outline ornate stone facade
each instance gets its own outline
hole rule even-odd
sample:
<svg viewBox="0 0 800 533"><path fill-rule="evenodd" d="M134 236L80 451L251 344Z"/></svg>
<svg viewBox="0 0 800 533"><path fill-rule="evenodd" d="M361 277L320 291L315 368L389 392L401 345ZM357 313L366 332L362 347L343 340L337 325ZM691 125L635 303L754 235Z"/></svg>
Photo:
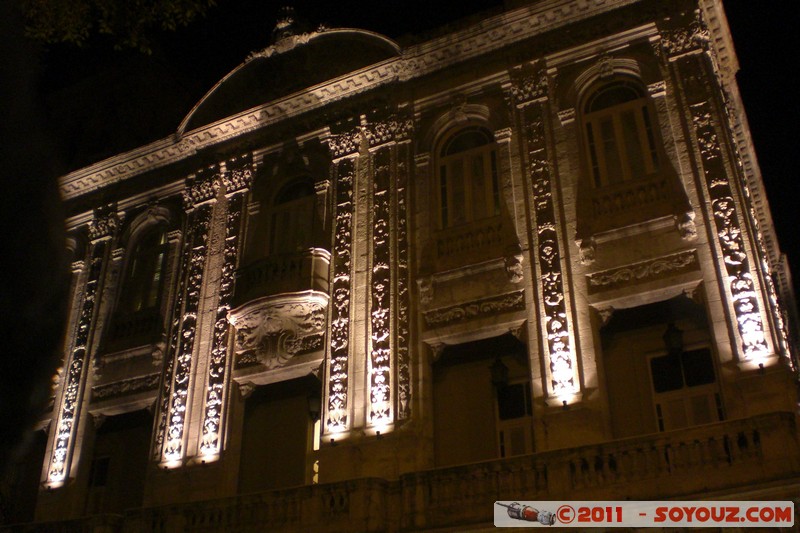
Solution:
<svg viewBox="0 0 800 533"><path fill-rule="evenodd" d="M251 56L189 113L174 136L62 177L70 236L78 246L70 331L51 409L41 417L47 432L36 520L67 520L83 513L109 516L108 531L221 529L346 530L400 531L490 527L492 500L507 498L690 498L709 488L728 499L789 499L800 480L794 358L784 305L795 306L790 293L770 279L779 251L736 90L729 34L719 1L556 0L525 3L404 48L387 38L361 30L326 30L294 35L286 18L274 44ZM300 68L293 79L309 87L240 109L260 89L246 84L287 58L349 48L365 51L316 68L337 73L321 83ZM367 502L381 502L402 515L391 519ZM203 123L222 103L231 115ZM680 378L663 385L664 371Z"/></svg>

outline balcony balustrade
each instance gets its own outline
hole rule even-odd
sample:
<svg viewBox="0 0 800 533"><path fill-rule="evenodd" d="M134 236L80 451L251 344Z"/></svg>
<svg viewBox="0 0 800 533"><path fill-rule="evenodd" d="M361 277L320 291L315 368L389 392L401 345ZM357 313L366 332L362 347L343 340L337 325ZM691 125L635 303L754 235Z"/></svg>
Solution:
<svg viewBox="0 0 800 533"><path fill-rule="evenodd" d="M45 531L55 533L91 532L104 533L151 531L160 533L238 531L310 532L351 531L414 531L443 528L491 527L495 500L619 500L694 499L713 492L721 498L765 486L773 487L800 483L800 448L795 414L779 412L681 430L523 456L405 474L395 481L369 478L265 492L215 500L127 511L123 517L91 517L76 521L6 527L1 532Z"/></svg>
<svg viewBox="0 0 800 533"><path fill-rule="evenodd" d="M595 232L608 230L655 217L671 214L671 203L673 198L668 177L664 175L656 175L651 177L627 181L613 185L594 190L591 199L593 221L592 225Z"/></svg>
<svg viewBox="0 0 800 533"><path fill-rule="evenodd" d="M238 306L251 300L259 297L289 292L297 292L311 289L326 292L328 288L330 254L323 249L314 248L295 253L273 255L240 268L235 275L234 306Z"/></svg>

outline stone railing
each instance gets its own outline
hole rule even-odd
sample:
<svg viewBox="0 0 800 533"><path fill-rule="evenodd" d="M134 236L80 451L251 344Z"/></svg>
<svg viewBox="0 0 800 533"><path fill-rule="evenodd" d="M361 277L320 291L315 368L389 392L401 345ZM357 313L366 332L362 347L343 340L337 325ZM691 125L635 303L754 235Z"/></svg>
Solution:
<svg viewBox="0 0 800 533"><path fill-rule="evenodd" d="M800 483L800 447L794 413L770 413L706 426L512 458L404 474L397 480L365 479L280 490L209 501L128 511L123 517L92 518L61 523L13 526L0 530L4 532L43 531L57 533L85 532L104 533L151 531L157 533L239 531L313 532L384 531L417 531L442 528L461 529L492 526L494 500L599 500L700 498L712 491L720 498L737 496L737 490Z"/></svg>
<svg viewBox="0 0 800 533"><path fill-rule="evenodd" d="M118 314L113 317L111 327L105 345L105 351L111 352L154 341L160 338L164 328L163 319L158 310L150 309L130 314Z"/></svg>
<svg viewBox="0 0 800 533"><path fill-rule="evenodd" d="M328 266L330 262L330 255L327 251L320 249L309 249L297 253L273 255L245 266L236 271L234 297L235 305L239 305L257 297L287 292L295 292L312 289L324 292L328 290Z"/></svg>
<svg viewBox="0 0 800 533"><path fill-rule="evenodd" d="M478 257L495 252L502 251L504 243L504 229L501 217L494 217L488 219L472 222L459 226L443 229L435 234L436 255L440 264L445 267L450 266L448 260L456 265L463 264L463 257Z"/></svg>
<svg viewBox="0 0 800 533"><path fill-rule="evenodd" d="M592 202L592 212L595 219L610 217L641 210L643 208L650 209L654 204L668 202L671 197L668 178L664 175L658 175L653 177L632 180L606 187L599 188L593 191Z"/></svg>

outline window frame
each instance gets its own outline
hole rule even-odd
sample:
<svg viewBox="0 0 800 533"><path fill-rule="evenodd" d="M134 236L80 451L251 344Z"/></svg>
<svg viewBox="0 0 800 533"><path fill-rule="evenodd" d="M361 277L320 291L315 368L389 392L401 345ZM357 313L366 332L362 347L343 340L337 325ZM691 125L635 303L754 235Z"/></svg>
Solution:
<svg viewBox="0 0 800 533"><path fill-rule="evenodd" d="M268 218L269 230L267 236L267 256L297 253L312 246L314 229L313 225L315 200L314 181L309 175L286 180L273 197L269 207ZM307 216L312 220L305 235L301 232L294 232L287 238L287 234L282 232L283 237L278 240L278 217L282 215L288 215L291 227L296 227L298 220L302 220ZM282 196L290 192L294 187L309 186L309 193L298 197L281 200ZM287 245L294 243L293 249L284 249Z"/></svg>
<svg viewBox="0 0 800 533"><path fill-rule="evenodd" d="M170 246L167 227L161 225L155 225L144 229L138 233L128 254L125 266L116 310L116 314L128 316L156 311L160 311L168 268L168 261ZM148 271L148 275L134 273L138 261L141 261L144 252L152 256L161 256L154 262L155 268ZM154 233L160 235L159 242L145 250L141 248Z"/></svg>
<svg viewBox="0 0 800 533"><path fill-rule="evenodd" d="M681 388L660 392L656 392L652 366L652 360L670 356L667 352L662 350L658 352L648 354L646 358L646 367L653 403L653 411L658 432L676 431L725 420L725 413L723 405L720 376L716 354L712 346L706 343L685 345L680 356L688 352L707 350L709 355L714 375L714 382L690 386L686 382L682 359L680 364L683 384ZM691 399L705 395L708 403L713 398L711 414L716 416L716 421L696 423L693 409L690 404ZM665 411L666 402L682 400L687 423L683 426L667 427L668 415Z"/></svg>
<svg viewBox="0 0 800 533"><path fill-rule="evenodd" d="M436 203L436 217L438 229L442 230L467 225L499 216L501 211L501 200L498 170L498 156L497 143L492 132L482 125L468 125L449 132L438 145L436 152L436 176L434 188ZM461 136L479 133L485 137L485 143L450 153L446 153ZM454 207L461 207L461 214L457 219L453 219ZM482 169L480 177L475 171L478 160ZM475 199L482 195L485 200L478 204ZM454 169L461 167L460 175L454 175ZM482 193L477 192L483 187Z"/></svg>
<svg viewBox="0 0 800 533"><path fill-rule="evenodd" d="M583 152L587 165L591 183L594 189L611 187L650 177L660 173L664 162L663 145L658 127L658 120L652 102L645 89L634 80L618 79L594 87L587 95L582 106L581 127L583 142ZM590 109L595 100L605 92L616 89L626 88L639 97L593 110ZM614 175L607 158L612 150L616 156L618 177ZM640 173L635 173L635 159L639 160L644 171ZM611 124L612 136L608 137L604 128L607 124ZM628 114L633 118L633 130L630 129L631 122L624 116ZM603 149L603 145L613 141L612 149ZM632 146L632 141L636 141L637 147Z"/></svg>

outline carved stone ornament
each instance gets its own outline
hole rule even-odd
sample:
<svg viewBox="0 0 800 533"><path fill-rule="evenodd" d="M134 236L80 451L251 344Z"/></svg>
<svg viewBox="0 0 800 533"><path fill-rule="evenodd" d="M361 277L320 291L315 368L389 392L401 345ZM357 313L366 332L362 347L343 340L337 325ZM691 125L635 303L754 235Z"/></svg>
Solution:
<svg viewBox="0 0 800 533"><path fill-rule="evenodd" d="M504 260L505 269L509 280L512 283L519 283L524 279L523 264L523 256L521 248L517 245L507 250Z"/></svg>
<svg viewBox="0 0 800 533"><path fill-rule="evenodd" d="M417 278L417 281L420 306L427 307L434 301L434 284L431 276Z"/></svg>
<svg viewBox="0 0 800 533"><path fill-rule="evenodd" d="M252 167L248 166L246 166L239 168L232 168L223 174L223 182L225 185L227 194L240 191L248 188L251 186L254 172Z"/></svg>
<svg viewBox="0 0 800 533"><path fill-rule="evenodd" d="M100 386L92 387L92 401L101 401L122 396L155 390L158 388L160 377L159 372L147 375L120 381Z"/></svg>
<svg viewBox="0 0 800 533"><path fill-rule="evenodd" d="M397 377L397 400L396 418L401 421L411 417L411 357L410 353L411 337L410 325L409 250L408 225L408 188L411 146L409 142L394 146L396 151L394 184L392 190L394 199L393 203L396 215L395 248L396 286L396 324L394 328Z"/></svg>
<svg viewBox="0 0 800 533"><path fill-rule="evenodd" d="M355 153L360 149L362 141L367 143L370 149L382 144L393 141L398 142L408 139L413 128L413 121L410 117L393 115L384 120L365 123L348 132L332 135L327 140L330 149L334 158L338 158Z"/></svg>
<svg viewBox="0 0 800 533"><path fill-rule="evenodd" d="M631 284L654 280L700 269L696 251L692 250L657 258L651 260L591 274L587 276L590 293L608 290Z"/></svg>
<svg viewBox="0 0 800 533"><path fill-rule="evenodd" d="M216 198L222 176L220 172L216 171L216 166L209 169L204 169L200 171L194 176L187 179L186 187L183 192L184 208L189 209L199 204L213 200Z"/></svg>
<svg viewBox="0 0 800 533"><path fill-rule="evenodd" d="M328 300L327 295L313 290L289 295L262 298L230 313L228 318L235 329L235 344L234 351L238 367L256 363L270 369L283 367L296 355L322 349L325 330L325 318Z"/></svg>
<svg viewBox="0 0 800 533"><path fill-rule="evenodd" d="M92 242L87 254L88 272L84 287L79 317L75 328L73 347L66 359L63 392L60 403L57 407L55 430L51 434L53 442L47 473L47 482L52 483L62 483L67 479L75 444L78 411L86 384L88 371L86 369L91 358L90 350L91 338L95 323L100 294L102 294L102 272L110 241L104 232L116 229L117 225L102 223L98 225L92 224L96 228L103 228L103 235L95 231ZM104 221L117 220L113 218L104 218Z"/></svg>
<svg viewBox="0 0 800 533"><path fill-rule="evenodd" d="M110 237L117 231L121 224L121 218L116 211L116 206L112 204L95 210L94 216L89 226L89 236L90 240L95 240Z"/></svg>
<svg viewBox="0 0 800 533"><path fill-rule="evenodd" d="M520 105L546 97L548 84L547 83L546 71L542 68L524 70L518 69L512 72L512 83L510 90L514 105Z"/></svg>
<svg viewBox="0 0 800 533"><path fill-rule="evenodd" d="M596 309L597 314L600 319L601 323L601 328L607 325L613 316L616 309L610 306L608 307Z"/></svg>
<svg viewBox="0 0 800 533"><path fill-rule="evenodd" d="M596 243L595 238L591 237L587 239L582 239L578 241L580 260L583 265L588 265L592 264L595 260L596 252Z"/></svg>
<svg viewBox="0 0 800 533"><path fill-rule="evenodd" d="M372 247L370 272L371 295L369 304L370 342L370 352L367 364L369 395L368 420L370 424L382 424L392 421L392 390L394 383L392 352L392 307L397 308L396 298L392 298L391 289L396 272L391 255L390 215L391 193L391 147L383 147L373 153L372 237L371 241Z"/></svg>
<svg viewBox="0 0 800 533"><path fill-rule="evenodd" d="M550 162L554 158L548 151L546 120L550 112L546 99L521 109L528 165L526 169L529 179L533 201L533 214L535 223L534 248L539 267L538 280L540 287L542 317L540 323L542 337L545 341L550 381L550 392L555 396L578 393L580 387L577 375L577 366L573 351L569 319L571 304L569 294L565 291L564 272L562 268L563 246L558 230L559 222L554 196L557 186L554 182L556 176Z"/></svg>
<svg viewBox="0 0 800 533"><path fill-rule="evenodd" d="M255 390L257 388L255 384L251 382L245 382L238 385L239 394L242 399L247 399Z"/></svg>
<svg viewBox="0 0 800 533"><path fill-rule="evenodd" d="M713 215L714 227L725 271L728 297L736 317L740 339L739 353L741 361L766 353L769 349L761 315L761 305L750 265L759 262L748 256L739 219L735 186L730 181L730 177L723 158L723 149L717 127L717 114L708 90L707 77L702 69L702 64L688 57L681 64L688 73L685 77L690 110L702 166L705 193Z"/></svg>
<svg viewBox="0 0 800 533"><path fill-rule="evenodd" d="M224 172L223 179L228 197L226 209L217 211L219 222L224 221L224 243L222 247L222 265L219 284L217 289L218 299L213 334L213 343L206 373L206 392L200 449L202 455L213 455L219 453L222 445L222 421L226 406L224 401L227 369L230 367L229 344L228 340L229 328L227 317L232 302L235 271L237 264L241 218L244 207L245 193L252 180L252 172L250 168L233 169Z"/></svg>
<svg viewBox="0 0 800 533"><path fill-rule="evenodd" d="M439 360L443 352L447 345L443 343L433 343L428 345L430 349L432 361L435 362Z"/></svg>
<svg viewBox="0 0 800 533"><path fill-rule="evenodd" d="M155 460L172 461L180 460L184 453L183 436L185 427L189 388L202 282L206 262L211 218L213 205L207 201L195 206L194 199L202 197L189 192L195 189L196 183L188 183L184 196L189 212L187 222L187 237L183 245L180 274L181 279L171 321L171 334L165 358L165 372L159 397L157 430L153 450ZM217 189L210 188L215 194Z"/></svg>
<svg viewBox="0 0 800 533"><path fill-rule="evenodd" d="M426 325L430 327L437 327L472 319L507 312L525 310L524 290L514 292L439 309L428 311L423 313Z"/></svg>
<svg viewBox="0 0 800 533"><path fill-rule="evenodd" d="M708 29L702 20L700 20L698 11L694 20L677 28L666 30L662 32L661 46L668 56L675 56L685 54L691 52L706 49L710 40L710 34Z"/></svg>
<svg viewBox="0 0 800 533"><path fill-rule="evenodd" d="M336 162L336 176L334 196L335 200L334 223L334 237L331 267L331 283L330 292L332 296L330 316L330 329L326 355L327 365L326 417L325 426L328 431L346 428L348 423L348 375L350 352L349 345L351 304L350 299L351 289L353 238L352 240L354 207L352 200L356 170L353 158L346 158Z"/></svg>
<svg viewBox="0 0 800 533"><path fill-rule="evenodd" d="M675 224L676 228L680 234L682 239L689 241L693 240L697 238L697 229L694 221L695 217L695 213L693 211L689 211L679 216L675 216Z"/></svg>

